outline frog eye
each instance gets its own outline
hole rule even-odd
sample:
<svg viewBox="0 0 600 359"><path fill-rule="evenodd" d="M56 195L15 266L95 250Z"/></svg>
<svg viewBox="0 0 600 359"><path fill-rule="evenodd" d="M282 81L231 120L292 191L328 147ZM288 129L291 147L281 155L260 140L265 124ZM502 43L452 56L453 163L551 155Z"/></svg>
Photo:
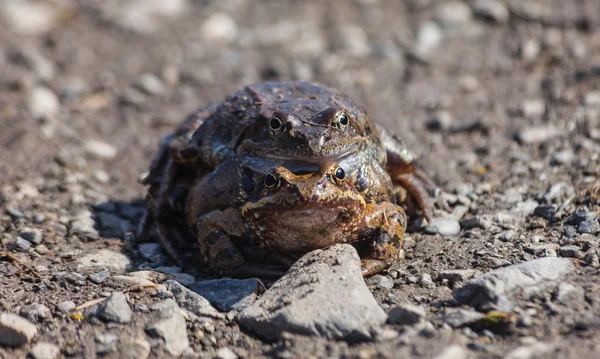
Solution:
<svg viewBox="0 0 600 359"><path fill-rule="evenodd" d="M264 179L264 183L267 188L272 189L278 186L279 184L279 180L277 176L272 173L268 173L265 177Z"/></svg>
<svg viewBox="0 0 600 359"><path fill-rule="evenodd" d="M333 172L333 182L339 185L340 185L344 182L346 175L344 170L340 167L336 167Z"/></svg>
<svg viewBox="0 0 600 359"><path fill-rule="evenodd" d="M339 128L337 129L343 130L348 126L349 122L349 116L345 111L341 111L336 114L336 116L334 121L334 125Z"/></svg>
<svg viewBox="0 0 600 359"><path fill-rule="evenodd" d="M273 116L269 122L269 126L273 133L278 134L282 133L284 128L284 124L282 120L279 116Z"/></svg>

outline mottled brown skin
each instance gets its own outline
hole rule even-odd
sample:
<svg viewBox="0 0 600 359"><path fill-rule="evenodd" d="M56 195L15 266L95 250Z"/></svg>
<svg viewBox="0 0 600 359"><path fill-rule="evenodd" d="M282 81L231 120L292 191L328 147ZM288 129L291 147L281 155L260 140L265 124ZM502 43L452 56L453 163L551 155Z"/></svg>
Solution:
<svg viewBox="0 0 600 359"><path fill-rule="evenodd" d="M246 261L240 247L252 247L275 253L283 253L296 258L310 251L339 243L366 244L368 248L362 260L362 271L365 276L380 272L399 258L406 224L406 216L402 207L388 202L368 202L345 177L345 173L336 163L327 162L315 172L308 174L296 175L284 167L275 167L265 177L265 182L241 208L230 208L205 213L203 201L194 196L190 196L187 205L188 222L195 230L205 262L215 271L220 274L231 275Z"/></svg>
<svg viewBox="0 0 600 359"><path fill-rule="evenodd" d="M295 173L310 173L318 170L323 163L334 160L346 171L348 180L367 201L386 201L403 205L412 217L418 210L427 218L438 189L416 166L414 159L401 140L371 120L363 109L346 96L333 89L305 82L273 82L248 86L228 97L225 101L207 107L190 116L170 135L162 142L158 153L143 181L149 188L148 213L141 225L139 235L143 237L156 233L168 252L182 266L182 261L178 260L177 248L189 243L189 229L182 220L186 215L183 206L193 184L198 181L203 183L194 187L193 195L203 199L201 209L205 213L215 210L240 207L246 202L269 169L280 165Z"/></svg>

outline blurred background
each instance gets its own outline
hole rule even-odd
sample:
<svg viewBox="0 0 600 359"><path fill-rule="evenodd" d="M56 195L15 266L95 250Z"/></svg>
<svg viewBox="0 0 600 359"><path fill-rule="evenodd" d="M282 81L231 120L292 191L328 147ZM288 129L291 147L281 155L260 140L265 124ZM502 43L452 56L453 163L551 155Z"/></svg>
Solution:
<svg viewBox="0 0 600 359"><path fill-rule="evenodd" d="M533 126L533 135L547 133L551 136L574 127L573 118L587 114L600 102L598 89L600 36L599 31L600 2L596 0L484 0L462 1L410 0L297 1L117 0L0 1L0 114L1 178L15 180L51 176L57 165L81 173L92 182L91 199L102 200L106 195L122 199L137 198L144 192L136 179L147 167L160 139L174 128L185 115L248 84L265 81L308 80L330 85L353 97L376 120L382 122L406 140L420 157L427 171L443 185L497 173L500 182L512 164L494 164L495 160L528 141L526 132L521 142L515 141L523 127Z"/></svg>

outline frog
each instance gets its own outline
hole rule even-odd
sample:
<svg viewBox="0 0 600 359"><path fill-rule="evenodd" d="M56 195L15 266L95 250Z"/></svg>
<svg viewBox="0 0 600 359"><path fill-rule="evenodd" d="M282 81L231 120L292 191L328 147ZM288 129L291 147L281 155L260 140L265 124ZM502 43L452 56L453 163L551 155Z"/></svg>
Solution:
<svg viewBox="0 0 600 359"><path fill-rule="evenodd" d="M196 187L194 193L199 199L198 211L208 212L243 205L249 198L271 168L282 166L296 174L314 173L326 162L334 161L347 172L347 179L367 201L386 201L403 206L412 220L419 214L428 219L439 189L420 168L415 157L400 138L369 117L365 109L357 104L348 96L332 88L309 82L294 81L290 82L269 82L250 85L230 95L224 100L200 109L187 117L175 131L164 138L142 183L148 186L147 211L137 235L143 239L154 233L177 264L183 265L180 247L197 244L185 219L186 211L185 205L191 189L199 180L203 184ZM188 258L193 251L185 249Z"/></svg>
<svg viewBox="0 0 600 359"><path fill-rule="evenodd" d="M187 202L187 220L197 238L205 262L216 274L234 276L237 270L243 267L247 259L242 248L248 247L264 251L269 254L262 257L282 266L313 250L324 248L340 243L348 243L356 246L361 256L361 273L366 277L380 272L402 258L402 244L407 223L407 217L403 208L388 201L367 201L347 177L345 171L337 162L326 162L316 171L303 174L295 174L284 166L271 168L264 177L262 184L242 206L216 210L206 213L201 198L192 191ZM277 254L285 254L284 260Z"/></svg>

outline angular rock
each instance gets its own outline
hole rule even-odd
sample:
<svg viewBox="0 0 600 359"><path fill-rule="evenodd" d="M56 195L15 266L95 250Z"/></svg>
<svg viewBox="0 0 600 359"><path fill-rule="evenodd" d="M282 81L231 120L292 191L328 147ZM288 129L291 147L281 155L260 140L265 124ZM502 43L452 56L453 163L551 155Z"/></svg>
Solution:
<svg viewBox="0 0 600 359"><path fill-rule="evenodd" d="M100 249L100 250L88 253L77 260L77 272L84 273L95 273L107 269L114 273L124 273L131 267L131 260L124 254L107 249Z"/></svg>
<svg viewBox="0 0 600 359"><path fill-rule="evenodd" d="M443 236L454 236L458 234L461 228L459 223L456 219L450 218L434 218L424 229L426 233L433 234L439 234Z"/></svg>
<svg viewBox="0 0 600 359"><path fill-rule="evenodd" d="M539 217L549 220L550 220L554 217L555 211L555 210L554 206L539 206L534 209L533 215Z"/></svg>
<svg viewBox="0 0 600 359"><path fill-rule="evenodd" d="M75 303L72 301L63 301L65 302L58 303L56 306L57 309L61 312L65 314L67 314L71 311L76 308L76 303Z"/></svg>
<svg viewBox="0 0 600 359"><path fill-rule="evenodd" d="M394 283L390 277L378 274L377 274L370 277L366 280L367 285L370 286L377 286L377 288L382 289L391 289L394 287Z"/></svg>
<svg viewBox="0 0 600 359"><path fill-rule="evenodd" d="M600 225L597 220L585 220L581 222L580 222L577 229L579 233L584 233L595 234L599 232L600 232Z"/></svg>
<svg viewBox="0 0 600 359"><path fill-rule="evenodd" d="M220 310L227 312L231 310L241 311L254 302L260 294L264 293L266 289L259 279L252 278L250 279L222 279L210 280L198 282L191 286L192 290L208 300L216 307Z"/></svg>
<svg viewBox="0 0 600 359"><path fill-rule="evenodd" d="M380 329L387 319L387 315L379 306L364 282L360 269L360 259L355 249L348 244L339 244L324 250L317 250L307 254L295 263L283 277L279 280L257 301L242 312L238 318L240 324L270 341L278 340L287 332L305 335L315 335L327 338L344 339L350 341L368 340Z"/></svg>
<svg viewBox="0 0 600 359"><path fill-rule="evenodd" d="M597 219L598 215L596 212L592 211L588 211L579 209L580 210L576 210L567 220L566 223L574 226L578 226L581 222L588 220L593 220Z"/></svg>
<svg viewBox="0 0 600 359"><path fill-rule="evenodd" d="M55 359L59 357L60 351L59 347L53 344L45 342L39 342L32 347L29 354L33 359Z"/></svg>
<svg viewBox="0 0 600 359"><path fill-rule="evenodd" d="M217 358L220 359L237 359L238 357L238 355L229 348L225 347L220 349L219 349L217 353Z"/></svg>
<svg viewBox="0 0 600 359"><path fill-rule="evenodd" d="M52 315L50 309L46 305L42 304L32 304L34 305L26 306L22 307L19 314L23 317L34 323L39 323L48 320L52 319Z"/></svg>
<svg viewBox="0 0 600 359"><path fill-rule="evenodd" d="M16 347L29 343L37 334L37 330L34 324L23 318L15 314L3 312L5 313L0 313L0 345Z"/></svg>
<svg viewBox="0 0 600 359"><path fill-rule="evenodd" d="M514 292L527 287L531 287L542 284L548 281L554 281L571 272L575 269L574 265L570 260L556 257L546 257L494 270L466 282L462 287L458 288L453 291L453 296L456 301L461 304L467 304L476 307L485 306L490 304L507 311L511 309L512 305L508 299Z"/></svg>
<svg viewBox="0 0 600 359"><path fill-rule="evenodd" d="M28 229L22 229L19 233L19 237L24 239L32 243L33 244L40 244L42 241L42 233L40 230L27 228Z"/></svg>
<svg viewBox="0 0 600 359"><path fill-rule="evenodd" d="M32 245L31 242L28 241L20 237L17 237L12 246L12 248L22 252L26 252L30 249Z"/></svg>
<svg viewBox="0 0 600 359"><path fill-rule="evenodd" d="M129 323L131 320L132 312L127 301L125 294L118 292L114 292L113 294L100 304L98 308L96 313L98 317L104 320L113 322L122 323Z"/></svg>
<svg viewBox="0 0 600 359"><path fill-rule="evenodd" d="M557 301L564 305L569 305L570 303L577 302L581 303L585 301L584 293L585 295L583 287L576 286L566 282L562 282L558 285L555 297Z"/></svg>
<svg viewBox="0 0 600 359"><path fill-rule="evenodd" d="M388 314L388 322L393 324L406 325L410 325L418 323L424 320L426 316L425 309L421 306L414 305L409 303L393 308Z"/></svg>
<svg viewBox="0 0 600 359"><path fill-rule="evenodd" d="M224 315L216 310L207 299L196 293L186 288L181 284L174 280L169 280L164 282L165 286L172 292L175 300L179 306L202 318L224 318Z"/></svg>
<svg viewBox="0 0 600 359"><path fill-rule="evenodd" d="M472 278L478 273L476 270L470 269L458 269L454 270L445 270L439 273L439 280L444 280L444 279L448 281L452 284L463 282Z"/></svg>
<svg viewBox="0 0 600 359"><path fill-rule="evenodd" d="M479 320L484 317L484 314L476 311L463 309L457 309L455 310L446 310L443 315L443 321L447 324L453 328L458 328L469 325Z"/></svg>
<svg viewBox="0 0 600 359"><path fill-rule="evenodd" d="M168 316L162 318L146 327L146 333L153 338L159 338L163 340L165 344L165 348L169 353L175 357L179 357L190 347L189 344L186 328L186 322L180 310L171 310Z"/></svg>

